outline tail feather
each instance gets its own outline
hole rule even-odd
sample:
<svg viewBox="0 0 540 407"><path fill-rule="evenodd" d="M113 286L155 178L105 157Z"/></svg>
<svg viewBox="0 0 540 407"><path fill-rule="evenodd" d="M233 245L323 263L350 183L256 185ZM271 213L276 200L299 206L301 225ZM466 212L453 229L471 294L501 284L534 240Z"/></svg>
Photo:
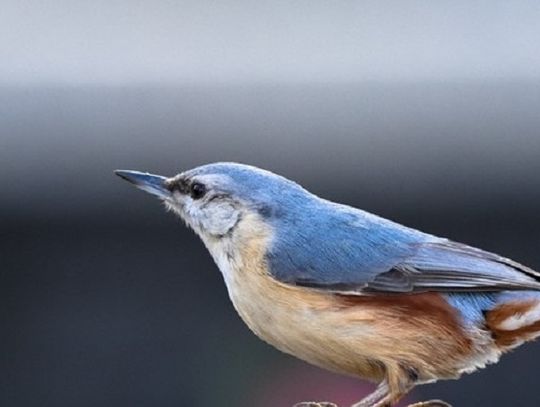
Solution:
<svg viewBox="0 0 540 407"><path fill-rule="evenodd" d="M532 340L540 336L540 294L534 293L535 295L511 298L501 301L490 311L486 313L486 325L491 331L496 344L503 350L511 349L516 347L527 341Z"/></svg>

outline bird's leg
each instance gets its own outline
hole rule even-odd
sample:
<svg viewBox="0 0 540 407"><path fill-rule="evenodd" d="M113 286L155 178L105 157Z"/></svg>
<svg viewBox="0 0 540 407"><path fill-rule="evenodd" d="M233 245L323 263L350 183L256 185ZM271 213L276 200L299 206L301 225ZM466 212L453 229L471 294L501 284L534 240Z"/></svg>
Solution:
<svg viewBox="0 0 540 407"><path fill-rule="evenodd" d="M401 363L386 364L386 378L377 389L374 393L358 403L351 407L392 407L415 386L418 380L418 374L416 369L412 366ZM430 400L428 401L413 403L407 407L452 407L451 405L441 400Z"/></svg>
<svg viewBox="0 0 540 407"><path fill-rule="evenodd" d="M428 401L420 402L409 405L408 407L452 407L451 405L441 400L430 400Z"/></svg>
<svg viewBox="0 0 540 407"><path fill-rule="evenodd" d="M418 379L418 375L416 369L402 362L388 362L385 364L386 372L386 377L374 392L359 402L351 407L392 407L415 386ZM432 406L427 405L426 407L436 407L436 405Z"/></svg>
<svg viewBox="0 0 540 407"><path fill-rule="evenodd" d="M338 407L336 404L328 402L301 402L296 404L292 407Z"/></svg>
<svg viewBox="0 0 540 407"><path fill-rule="evenodd" d="M389 387L385 378L378 386L375 391L370 394L350 407L370 407L375 406L378 402L387 397L389 392Z"/></svg>

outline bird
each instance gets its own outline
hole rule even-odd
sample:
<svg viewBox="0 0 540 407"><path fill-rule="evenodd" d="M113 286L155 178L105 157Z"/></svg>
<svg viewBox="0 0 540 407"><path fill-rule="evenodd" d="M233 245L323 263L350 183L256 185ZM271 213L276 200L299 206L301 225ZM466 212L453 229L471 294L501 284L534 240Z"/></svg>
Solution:
<svg viewBox="0 0 540 407"><path fill-rule="evenodd" d="M129 170L115 170L117 175L158 198L200 237L222 274L230 299L240 317L257 336L279 350L322 368L377 383L374 392L353 405L357 407L392 407L417 385L459 377L498 361L502 354L540 335L540 273L505 257L408 227L360 209L320 198L289 179L253 166L230 162L218 162L199 166L170 177ZM450 405L441 400L429 400L410 407L437 407ZM299 402L295 407L334 406L331 402Z"/></svg>

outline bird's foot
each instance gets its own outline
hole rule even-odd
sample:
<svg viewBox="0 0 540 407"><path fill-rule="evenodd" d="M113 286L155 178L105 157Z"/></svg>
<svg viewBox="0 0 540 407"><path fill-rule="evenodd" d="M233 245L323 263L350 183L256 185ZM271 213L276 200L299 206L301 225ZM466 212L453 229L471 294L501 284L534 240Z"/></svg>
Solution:
<svg viewBox="0 0 540 407"><path fill-rule="evenodd" d="M294 405L293 407L339 407L335 404L330 402L315 402L311 401L313 402L301 402Z"/></svg>
<svg viewBox="0 0 540 407"><path fill-rule="evenodd" d="M452 407L451 405L441 400L430 400L428 401L420 402L409 405L408 407Z"/></svg>

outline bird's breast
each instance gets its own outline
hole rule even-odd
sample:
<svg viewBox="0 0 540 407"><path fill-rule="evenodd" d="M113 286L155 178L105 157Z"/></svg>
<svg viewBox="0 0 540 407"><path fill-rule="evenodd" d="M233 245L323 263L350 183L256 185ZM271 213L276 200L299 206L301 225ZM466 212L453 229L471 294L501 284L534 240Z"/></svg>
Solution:
<svg viewBox="0 0 540 407"><path fill-rule="evenodd" d="M271 277L266 260L266 254L272 240L272 229L256 216L244 216L235 229L234 233L226 239L215 240L203 239L223 275L230 297L235 308L248 327L259 337L280 350L317 365L337 371L358 375L360 371L364 377L381 376L380 367L365 360L355 351L355 358L350 358L348 352L343 350L343 344L335 335L342 323L339 312L333 311L332 295L314 292L281 283ZM356 338L361 330L370 331L369 322L372 316L356 312ZM359 322L363 319L367 322L364 326Z"/></svg>
<svg viewBox="0 0 540 407"><path fill-rule="evenodd" d="M254 265L252 261L241 269L233 267L230 274L225 277L230 297L238 313L251 330L261 339L282 351L319 366L332 370L379 380L382 376L382 369L368 357L364 357L357 344L344 342L344 331L349 330L333 304L331 295L310 292L299 288L286 286L272 279L263 261ZM371 326L373 316L359 311L355 314L356 323L354 327L354 341L359 341L362 336L370 336L373 332Z"/></svg>

